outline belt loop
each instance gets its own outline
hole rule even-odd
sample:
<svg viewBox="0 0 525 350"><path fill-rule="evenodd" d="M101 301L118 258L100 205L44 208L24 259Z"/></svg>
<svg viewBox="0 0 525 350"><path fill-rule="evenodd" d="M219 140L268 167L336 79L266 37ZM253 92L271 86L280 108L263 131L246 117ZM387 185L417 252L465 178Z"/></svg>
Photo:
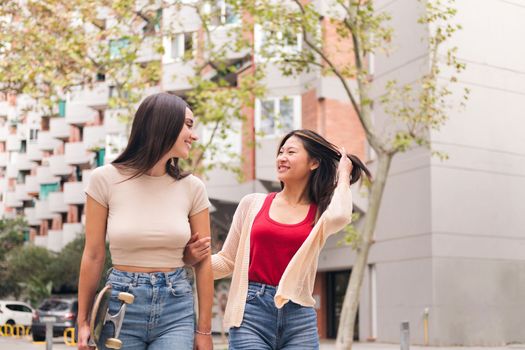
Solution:
<svg viewBox="0 0 525 350"><path fill-rule="evenodd" d="M264 295L266 284L262 284L261 290L260 291L260 295Z"/></svg>
<svg viewBox="0 0 525 350"><path fill-rule="evenodd" d="M168 272L164 272L165 280L166 285L170 288L172 287L172 283L170 279L169 274Z"/></svg>
<svg viewBox="0 0 525 350"><path fill-rule="evenodd" d="M106 280L107 280L114 269L115 268L111 267L106 271L106 276L105 274Z"/></svg>
<svg viewBox="0 0 525 350"><path fill-rule="evenodd" d="M138 273L133 273L133 286L136 287L137 287L138 283L139 275Z"/></svg>

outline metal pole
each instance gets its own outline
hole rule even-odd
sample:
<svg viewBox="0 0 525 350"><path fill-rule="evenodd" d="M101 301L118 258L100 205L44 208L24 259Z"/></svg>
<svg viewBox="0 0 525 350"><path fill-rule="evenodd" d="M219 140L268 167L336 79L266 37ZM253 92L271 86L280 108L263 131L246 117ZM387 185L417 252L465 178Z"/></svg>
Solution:
<svg viewBox="0 0 525 350"><path fill-rule="evenodd" d="M409 350L410 339L409 330L409 322L405 322L407 321L401 323L400 332L401 333L400 338L400 349L403 350Z"/></svg>
<svg viewBox="0 0 525 350"><path fill-rule="evenodd" d="M47 323L46 321L46 350L52 350L53 342L53 322L48 321Z"/></svg>

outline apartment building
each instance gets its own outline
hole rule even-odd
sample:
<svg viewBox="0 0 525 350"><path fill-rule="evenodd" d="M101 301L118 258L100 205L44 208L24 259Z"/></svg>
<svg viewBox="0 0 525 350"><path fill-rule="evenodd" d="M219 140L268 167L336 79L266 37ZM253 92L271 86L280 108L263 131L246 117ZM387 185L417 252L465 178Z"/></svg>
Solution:
<svg viewBox="0 0 525 350"><path fill-rule="evenodd" d="M452 94L459 97L464 86L472 90L466 110L451 111L449 124L431 136L436 148L448 152L450 159L445 163L433 158L428 150L414 150L396 157L391 169L363 287L356 332L359 340L398 341L401 321L410 321L412 343L439 345L499 345L514 342L525 342L520 326L525 305L521 296L525 256L523 252L523 180L525 176L522 108L524 63L522 47L507 43L520 41L525 7L517 1L492 0L483 2L465 0L458 3L457 21L464 26L451 44L459 46L459 58L467 63L467 69ZM112 85L102 80L92 89L79 89L65 98L49 116L31 111L32 101L22 96L6 95L0 103L0 186L2 194L1 214L6 218L24 214L31 228L27 240L56 251L82 232L84 201L83 189L93 168L111 161L125 144L126 126L119 122L118 111L107 108ZM336 79L314 70L293 78L284 76L271 64L266 73L267 96L256 101L253 109L245 108L246 122L231 129L229 139L244 160L238 163L246 179L239 184L236 174L218 169L209 172L205 179L212 207L212 228L217 250L225 236L239 200L248 193L278 191L274 162L278 143L283 134L294 128L311 128L373 165L373 155L368 148L363 131ZM377 7L392 13L395 53L387 57L378 55L373 66L376 97L381 95L383 83L392 78L407 82L416 79L427 64L428 48L421 39L428 31L415 23L425 9L414 2L398 1L380 1ZM181 58L196 55L202 35L197 14L188 7L178 13L166 11L162 15L162 25L172 27L175 35L163 39L164 55L144 49L142 59L161 61L162 75L160 84L147 92L166 91L184 96L192 87L187 78L192 76L195 60ZM354 254L350 247L339 245L343 233L330 237L320 257L314 295L317 303L319 333L322 338L334 338ZM222 13L212 31L213 41L219 44L227 40L228 31L242 24L242 18L231 11L226 2L218 1ZM228 52L231 61L243 63L246 72L257 63L257 48L264 35L256 26L253 34L254 50L250 52ZM214 331L220 331L220 316L228 286L227 281L217 286ZM327 43L333 42L334 31L327 19L319 21ZM355 187L354 211L366 212L366 202ZM286 50L301 49L299 37L286 43ZM379 126L388 118L379 112L374 115ZM481 39L494 45L491 51L479 43ZM234 77L242 80L244 72Z"/></svg>

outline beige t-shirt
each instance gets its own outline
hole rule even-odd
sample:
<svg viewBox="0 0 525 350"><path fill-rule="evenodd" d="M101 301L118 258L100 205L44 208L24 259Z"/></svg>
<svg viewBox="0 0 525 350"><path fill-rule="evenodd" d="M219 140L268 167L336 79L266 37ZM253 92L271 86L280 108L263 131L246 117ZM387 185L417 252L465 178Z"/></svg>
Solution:
<svg viewBox="0 0 525 350"><path fill-rule="evenodd" d="M107 234L109 239L112 262L117 265L124 265L144 267L178 268L184 265L182 260L183 250L191 235L189 217L198 213L210 206L205 187L201 180L194 176L190 175L178 181L167 175L156 177L145 175L129 180L130 175L121 173L115 166L109 164L93 170L88 186L85 191L89 196L108 209Z"/></svg>

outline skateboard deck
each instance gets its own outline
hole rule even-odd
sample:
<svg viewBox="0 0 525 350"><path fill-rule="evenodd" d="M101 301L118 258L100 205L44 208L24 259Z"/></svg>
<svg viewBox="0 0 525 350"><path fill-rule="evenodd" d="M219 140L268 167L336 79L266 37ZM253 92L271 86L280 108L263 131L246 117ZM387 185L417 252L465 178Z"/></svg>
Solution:
<svg viewBox="0 0 525 350"><path fill-rule="evenodd" d="M107 320L107 316L109 307L109 303L111 296L111 285L107 285L98 293L93 305L90 322L90 332L94 343L99 347L100 345L100 339L103 328Z"/></svg>

